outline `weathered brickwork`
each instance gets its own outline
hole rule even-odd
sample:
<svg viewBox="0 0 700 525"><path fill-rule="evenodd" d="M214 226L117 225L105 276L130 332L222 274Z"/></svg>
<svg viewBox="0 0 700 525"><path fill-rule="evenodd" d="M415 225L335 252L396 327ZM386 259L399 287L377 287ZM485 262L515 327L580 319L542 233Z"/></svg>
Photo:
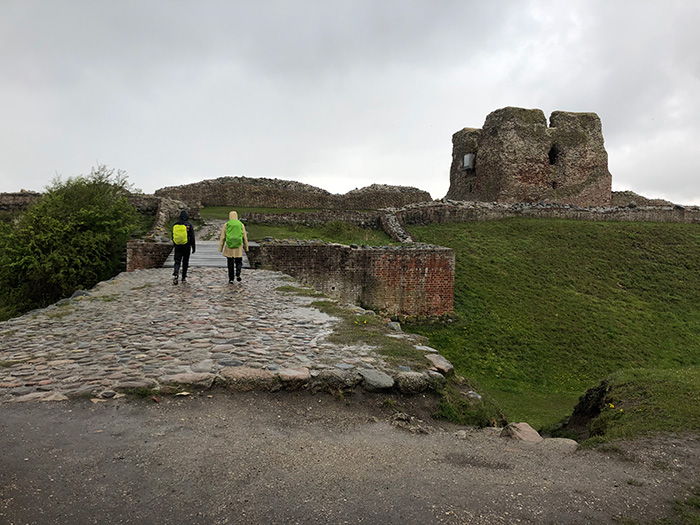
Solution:
<svg viewBox="0 0 700 525"><path fill-rule="evenodd" d="M126 270L130 272L137 270L144 269L159 268L163 266L173 248L172 242L159 242L147 240L132 240L127 243L126 252L127 250L127 259Z"/></svg>
<svg viewBox="0 0 700 525"><path fill-rule="evenodd" d="M453 156L450 174L450 187L446 198L456 200L474 200L504 203L545 202L572 204L580 206L609 206L611 202L611 176L608 170L608 157L604 147L601 121L595 113L576 113L556 111L551 114L549 126L542 110L507 107L495 111L488 115L482 129L466 128L453 135Z"/></svg>
<svg viewBox="0 0 700 525"><path fill-rule="evenodd" d="M430 193L415 188L383 185L375 185L351 191L343 195L332 194L326 190L298 182L274 179L241 177L223 177L181 186L163 188L156 191L155 195L168 197L185 202L189 207L198 208L206 206L261 207L311 209L354 210L370 210L394 206L398 207L417 202L431 201Z"/></svg>
<svg viewBox="0 0 700 525"><path fill-rule="evenodd" d="M252 266L284 272L325 293L344 302L359 304L385 312L390 315L411 316L439 316L453 312L455 258L453 249L429 245L417 245L409 247L360 247L321 243L290 243L274 242L262 244L248 251L248 256Z"/></svg>

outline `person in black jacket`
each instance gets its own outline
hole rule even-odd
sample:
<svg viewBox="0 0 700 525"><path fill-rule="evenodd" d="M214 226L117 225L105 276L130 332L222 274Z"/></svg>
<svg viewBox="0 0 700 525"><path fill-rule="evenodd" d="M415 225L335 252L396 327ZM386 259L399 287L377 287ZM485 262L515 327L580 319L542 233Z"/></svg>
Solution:
<svg viewBox="0 0 700 525"><path fill-rule="evenodd" d="M173 285L177 285L180 267L182 264L182 282L186 283L190 252L194 254L196 250L194 229L193 225L189 222L189 214L183 209L180 213L179 218L175 225L184 225L187 229L187 244L175 244L174 253Z"/></svg>

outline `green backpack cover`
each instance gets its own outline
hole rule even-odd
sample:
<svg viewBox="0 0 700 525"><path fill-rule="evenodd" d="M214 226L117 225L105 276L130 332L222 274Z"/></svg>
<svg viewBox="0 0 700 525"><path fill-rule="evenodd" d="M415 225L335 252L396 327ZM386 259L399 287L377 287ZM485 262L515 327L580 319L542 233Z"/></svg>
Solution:
<svg viewBox="0 0 700 525"><path fill-rule="evenodd" d="M187 244L188 240L187 231L187 227L183 224L175 224L173 227L173 233L172 237L173 241L176 245L183 245Z"/></svg>
<svg viewBox="0 0 700 525"><path fill-rule="evenodd" d="M239 220L233 219L226 222L226 228L225 239L227 247L234 249L240 247L243 243L243 224Z"/></svg>

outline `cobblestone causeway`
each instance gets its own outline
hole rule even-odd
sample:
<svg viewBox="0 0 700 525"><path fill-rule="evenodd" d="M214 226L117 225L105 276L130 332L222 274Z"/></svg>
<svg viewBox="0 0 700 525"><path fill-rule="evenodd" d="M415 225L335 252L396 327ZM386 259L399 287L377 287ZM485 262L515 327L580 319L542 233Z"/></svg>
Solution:
<svg viewBox="0 0 700 525"><path fill-rule="evenodd" d="M309 306L313 299L277 291L277 287L296 284L285 274L267 271L245 271L243 283L228 284L225 269L191 268L188 283L172 286L170 269L145 270L121 274L81 295L15 319L0 323L0 400L62 400L67 396L92 395L110 396L119 391L158 388L167 385L210 387L216 380L236 389L247 389L262 384L270 388L294 388L329 372L389 371L387 365L368 347L340 347L323 341L338 320Z"/></svg>

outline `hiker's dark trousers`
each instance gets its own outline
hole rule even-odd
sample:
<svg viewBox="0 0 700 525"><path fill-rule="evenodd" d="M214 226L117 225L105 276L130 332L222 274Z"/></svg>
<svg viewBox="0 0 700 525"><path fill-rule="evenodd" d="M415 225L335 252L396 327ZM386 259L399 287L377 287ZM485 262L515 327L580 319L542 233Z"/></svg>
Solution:
<svg viewBox="0 0 700 525"><path fill-rule="evenodd" d="M187 274L191 249L189 245L176 245L174 249L174 265L173 276L177 277L182 264L182 277L183 279L187 277Z"/></svg>
<svg viewBox="0 0 700 525"><path fill-rule="evenodd" d="M242 257L227 257L228 277L229 281L233 281L235 278L240 276L242 267Z"/></svg>

